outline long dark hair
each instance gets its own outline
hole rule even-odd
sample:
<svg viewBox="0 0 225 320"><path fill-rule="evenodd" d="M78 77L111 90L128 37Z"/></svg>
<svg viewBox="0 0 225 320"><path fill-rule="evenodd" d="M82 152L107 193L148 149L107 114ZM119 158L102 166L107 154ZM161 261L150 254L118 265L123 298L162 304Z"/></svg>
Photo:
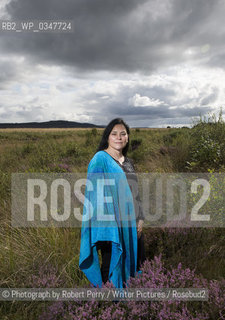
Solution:
<svg viewBox="0 0 225 320"><path fill-rule="evenodd" d="M129 127L124 121L122 118L115 118L108 124L104 130L101 140L97 149L97 152L105 149L108 148L108 138L111 132L115 125L120 124L124 125L124 126L126 129L128 136L128 142L124 148L123 147L122 153L125 157L128 151L129 145L129 137L130 131Z"/></svg>

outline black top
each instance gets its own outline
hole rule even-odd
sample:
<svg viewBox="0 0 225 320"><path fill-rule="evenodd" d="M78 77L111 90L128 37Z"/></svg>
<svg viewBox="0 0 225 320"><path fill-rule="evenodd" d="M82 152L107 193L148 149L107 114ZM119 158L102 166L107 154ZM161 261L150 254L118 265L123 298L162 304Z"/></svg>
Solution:
<svg viewBox="0 0 225 320"><path fill-rule="evenodd" d="M118 164L123 170L125 172L127 179L129 185L133 196L134 202L135 211L136 215L136 219L137 221L142 220L144 220L144 216L142 207L139 193L138 188L138 181L133 164L133 160L127 157L125 157L125 159L123 163L122 164L117 160L110 155Z"/></svg>

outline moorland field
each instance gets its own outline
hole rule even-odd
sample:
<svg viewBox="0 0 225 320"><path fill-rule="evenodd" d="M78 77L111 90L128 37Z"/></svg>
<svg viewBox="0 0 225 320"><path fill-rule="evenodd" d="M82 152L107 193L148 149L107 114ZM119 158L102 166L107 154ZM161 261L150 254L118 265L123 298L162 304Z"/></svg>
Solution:
<svg viewBox="0 0 225 320"><path fill-rule="evenodd" d="M86 172L89 161L95 154L103 129L0 129L0 283L2 288L61 288L88 287L89 283L79 268L80 228L17 228L11 226L11 174L16 172L25 173L67 173ZM224 227L202 228L186 228L180 227L144 228L146 254L148 259L144 266L142 275L131 283L131 287L199 287L209 288L209 301L203 302L131 301L127 303L98 302L72 301L67 302L7 301L0 303L0 320L50 319L133 319L224 319L224 272L225 268L224 251ZM222 117L206 120L200 119L193 127L157 129L131 128L128 156L134 160L136 172L149 173L208 173L216 185L215 178L217 173L224 177L225 171L225 124ZM214 210L223 220L225 212L224 197L219 193L212 200L216 207L205 206L205 210ZM225 178L223 178L223 191L225 184Z"/></svg>

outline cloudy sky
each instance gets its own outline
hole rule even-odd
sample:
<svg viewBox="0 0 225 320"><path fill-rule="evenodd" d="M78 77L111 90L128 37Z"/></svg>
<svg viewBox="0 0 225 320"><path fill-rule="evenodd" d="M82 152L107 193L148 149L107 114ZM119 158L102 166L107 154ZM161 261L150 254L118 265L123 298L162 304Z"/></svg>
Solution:
<svg viewBox="0 0 225 320"><path fill-rule="evenodd" d="M0 0L0 19L13 21L48 20L73 20L74 31L69 33L17 32L0 30L0 122L21 122L59 120L67 120L106 125L114 117L121 117L131 126L140 126L158 127L191 125L198 115L207 116L211 113L218 113L221 106L225 115L225 25L224 20L225 0L16 0Z"/></svg>

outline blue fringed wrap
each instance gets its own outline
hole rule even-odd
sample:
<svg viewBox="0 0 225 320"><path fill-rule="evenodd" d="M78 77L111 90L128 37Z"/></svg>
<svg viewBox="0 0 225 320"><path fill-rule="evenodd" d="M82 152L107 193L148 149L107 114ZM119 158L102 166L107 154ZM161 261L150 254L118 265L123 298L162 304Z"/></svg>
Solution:
<svg viewBox="0 0 225 320"><path fill-rule="evenodd" d="M91 160L88 167L86 188L85 189L85 195L81 233L79 266L94 287L102 287L102 279L97 249L96 245L98 241L112 241L112 249L109 273L109 280L117 288L124 288L128 279L135 276L137 267L137 239L136 218L132 194L128 183L124 171L108 153L104 151L98 151Z"/></svg>

